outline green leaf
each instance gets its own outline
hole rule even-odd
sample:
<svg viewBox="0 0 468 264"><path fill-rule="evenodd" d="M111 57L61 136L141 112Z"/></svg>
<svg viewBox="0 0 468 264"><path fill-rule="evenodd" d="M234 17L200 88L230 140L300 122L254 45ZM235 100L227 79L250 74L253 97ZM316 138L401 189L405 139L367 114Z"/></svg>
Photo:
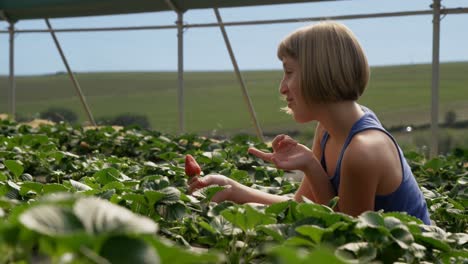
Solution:
<svg viewBox="0 0 468 264"><path fill-rule="evenodd" d="M248 230L253 230L256 226L261 225L265 225L272 224L276 223L276 219L272 217L262 213L248 205L242 206L237 206L229 208L221 212L221 215L229 221L234 225L239 227L245 232Z"/></svg>
<svg viewBox="0 0 468 264"><path fill-rule="evenodd" d="M445 252L440 255L440 257L444 264L445 263L466 263L466 261L468 258L468 252L465 248L465 250L452 250L448 252ZM458 260L454 262L454 258Z"/></svg>
<svg viewBox="0 0 468 264"><path fill-rule="evenodd" d="M174 204L180 201L180 192L177 188L173 187L167 187L158 191L164 194L164 196L159 202L163 204Z"/></svg>
<svg viewBox="0 0 468 264"><path fill-rule="evenodd" d="M449 239L451 239L455 240L458 245L460 245L460 246L465 244L468 243L468 234L466 233L454 233L449 236Z"/></svg>
<svg viewBox="0 0 468 264"><path fill-rule="evenodd" d="M159 175L148 175L150 176L145 176L141 181L140 185L140 189L145 190L159 190L169 186L170 184L169 180L167 177Z"/></svg>
<svg viewBox="0 0 468 264"><path fill-rule="evenodd" d="M424 258L426 249L425 247L421 245L416 243L413 243L409 246L408 251L410 252L415 256L413 257L420 259Z"/></svg>
<svg viewBox="0 0 468 264"><path fill-rule="evenodd" d="M285 202L281 202L272 204L265 209L265 212L274 216L276 216L286 211L289 207L292 201L283 201Z"/></svg>
<svg viewBox="0 0 468 264"><path fill-rule="evenodd" d="M7 175L3 174L5 173L0 172L0 182L5 181L9 180L8 179ZM0 165L4 166L1 164L0 164Z"/></svg>
<svg viewBox="0 0 468 264"><path fill-rule="evenodd" d="M306 203L302 203L297 205L297 210L301 217L302 218L313 218L322 222L324 226L330 226L338 222L345 221L352 221L351 217L344 214L336 213L330 208L323 205Z"/></svg>
<svg viewBox="0 0 468 264"><path fill-rule="evenodd" d="M322 212L330 214L335 212L330 208L323 205L312 203L301 203L297 205L297 210L305 216L315 216L316 214L316 212Z"/></svg>
<svg viewBox="0 0 468 264"><path fill-rule="evenodd" d="M93 176L96 180L98 182L102 185L105 185L111 182L122 181L120 182L126 181L131 179L116 169L112 167L109 168L106 168L99 171L94 174Z"/></svg>
<svg viewBox="0 0 468 264"><path fill-rule="evenodd" d="M68 188L63 185L54 183L49 183L51 184L47 184L43 185L43 190L44 194L52 193L57 192L68 192L69 190Z"/></svg>
<svg viewBox="0 0 468 264"><path fill-rule="evenodd" d="M9 199L6 197L0 197L0 208L9 209L10 209L20 204L20 202L18 200L14 199Z"/></svg>
<svg viewBox="0 0 468 264"><path fill-rule="evenodd" d="M86 191L91 190L93 189L89 186L80 182L70 179L70 182L73 188L78 191Z"/></svg>
<svg viewBox="0 0 468 264"><path fill-rule="evenodd" d="M384 227L370 227L368 226L361 229L362 231L362 236L363 240L369 242L377 244L387 244L392 238L390 231Z"/></svg>
<svg viewBox="0 0 468 264"><path fill-rule="evenodd" d="M190 251L176 246L172 246L162 242L156 239L151 239L150 243L156 248L160 258L161 263L166 263L189 264L197 264L201 263L205 264L218 263L223 263L222 259L217 255L210 252L208 253L195 253ZM128 262L131 263L137 263L135 262Z"/></svg>
<svg viewBox="0 0 468 264"><path fill-rule="evenodd" d="M308 239L302 237L296 236L294 236L289 238L283 243L286 245L300 248L301 247L306 247L313 248L317 246L316 244L312 242Z"/></svg>
<svg viewBox="0 0 468 264"><path fill-rule="evenodd" d="M223 217L219 216L214 216L209 224L215 229L217 233L226 236L236 235L242 233L242 230L238 228L234 227L232 223L228 221Z"/></svg>
<svg viewBox="0 0 468 264"><path fill-rule="evenodd" d="M201 202L193 196L192 195L186 194L182 192L181 191L180 197L180 201L184 202L185 203L198 204Z"/></svg>
<svg viewBox="0 0 468 264"><path fill-rule="evenodd" d="M64 155L65 156L73 158L79 158L79 156L70 152L62 151L57 151Z"/></svg>
<svg viewBox="0 0 468 264"><path fill-rule="evenodd" d="M144 241L140 239L123 236L116 236L112 237L105 241L100 251L100 255L109 261L110 263L115 264L140 263L145 264L157 264L161 262L158 255L154 248Z"/></svg>
<svg viewBox="0 0 468 264"><path fill-rule="evenodd" d="M20 161L12 160L5 160L4 163L7 168L13 173L16 179L23 173L24 169L23 165L22 164Z"/></svg>
<svg viewBox="0 0 468 264"><path fill-rule="evenodd" d="M417 224L423 224L422 220L419 219L419 218L409 215L405 213L399 212L384 212L386 213L382 213L382 216L386 218L389 217L393 217L398 219L402 222L407 224L413 222Z"/></svg>
<svg viewBox="0 0 468 264"><path fill-rule="evenodd" d="M305 260L305 263L317 263L338 264L345 264L345 262L344 262L337 257L333 252L326 248L320 247L315 249L309 254Z"/></svg>
<svg viewBox="0 0 468 264"><path fill-rule="evenodd" d="M216 203L218 204L214 203L208 205L209 209L207 214L209 217L213 217L221 215L221 212L236 205L236 204L230 201L222 201L224 202Z"/></svg>
<svg viewBox="0 0 468 264"><path fill-rule="evenodd" d="M338 203L339 199L338 195L337 197L336 195L335 197L331 199L328 203L328 207L331 207L329 208L334 209Z"/></svg>
<svg viewBox="0 0 468 264"><path fill-rule="evenodd" d="M274 239L279 242L282 242L286 240L291 234L290 235L291 224L271 224L269 225L263 225L258 227L257 230L265 233L270 236Z"/></svg>
<svg viewBox="0 0 468 264"><path fill-rule="evenodd" d="M199 220L198 225L212 234L216 234L217 233L215 227L214 229L211 225L204 221L200 221Z"/></svg>
<svg viewBox="0 0 468 264"><path fill-rule="evenodd" d="M384 216L384 226L390 230L394 229L392 228L397 228L403 225L401 221L398 218L390 216Z"/></svg>
<svg viewBox="0 0 468 264"><path fill-rule="evenodd" d="M317 244L320 244L322 239L323 234L326 232L326 229L313 225L304 225L296 228L296 232L311 239L311 240Z"/></svg>
<svg viewBox="0 0 468 264"><path fill-rule="evenodd" d="M5 196L8 198L13 199L19 199L20 197L19 190L20 192L21 187L12 181L8 180L7 183L7 184L4 188L6 192Z"/></svg>
<svg viewBox="0 0 468 264"><path fill-rule="evenodd" d="M36 193L37 194L42 194L43 184L35 182L23 182L21 185L20 191L20 195L24 196L30 191L32 191Z"/></svg>
<svg viewBox="0 0 468 264"><path fill-rule="evenodd" d="M210 185L212 186L207 186L198 190L192 194L194 196L200 199L204 202L212 201L211 200L218 192L222 191L227 188L224 186Z"/></svg>
<svg viewBox="0 0 468 264"><path fill-rule="evenodd" d="M127 193L123 195L122 194L122 199L127 200L125 201L130 201L133 203L139 203L145 205L147 205L147 202L144 195L143 194L133 193Z"/></svg>
<svg viewBox="0 0 468 264"><path fill-rule="evenodd" d="M413 235L411 233L406 226L402 225L399 227L395 228L390 231L395 240L402 249L408 249L408 248L414 241Z"/></svg>
<svg viewBox="0 0 468 264"><path fill-rule="evenodd" d="M148 205L151 207L153 207L155 204L166 196L166 194L162 192L150 190L148 190L144 192L144 196L146 197L148 201Z"/></svg>
<svg viewBox="0 0 468 264"><path fill-rule="evenodd" d="M104 191L113 189L118 190L124 189L125 187L125 186L122 182L112 181L114 182L110 182L103 186L103 187L100 189Z"/></svg>
<svg viewBox="0 0 468 264"><path fill-rule="evenodd" d="M23 181L34 181L33 177L31 177L33 176L27 173L23 173L22 175L21 173L20 179Z"/></svg>
<svg viewBox="0 0 468 264"><path fill-rule="evenodd" d="M71 209L58 207L53 205L39 205L29 209L20 215L19 219L22 224L26 227L39 233L52 236L72 235L83 230L83 227L81 223L73 213Z"/></svg>
<svg viewBox="0 0 468 264"><path fill-rule="evenodd" d="M369 211L362 213L358 218L359 220L358 227L361 228L369 226L370 227L384 227L385 225L384 219L382 215L376 212L370 211Z"/></svg>
<svg viewBox="0 0 468 264"><path fill-rule="evenodd" d="M98 182L103 185L105 185L112 182L116 182L119 181L118 176L118 171L114 168L106 168L95 173L93 176L96 180Z"/></svg>
<svg viewBox="0 0 468 264"><path fill-rule="evenodd" d="M65 192L55 192L57 193L53 193L40 197L40 199L39 199L41 202L58 204L71 205L75 203L77 197L78 197L75 193Z"/></svg>
<svg viewBox="0 0 468 264"><path fill-rule="evenodd" d="M427 169L431 169L435 171L439 170L439 169L443 168L444 164L444 161L442 159L438 158L434 158L424 164L424 168Z"/></svg>
<svg viewBox="0 0 468 264"><path fill-rule="evenodd" d="M337 248L335 254L343 259L351 261L352 260L359 261L356 263L362 263L369 262L375 259L377 255L377 249L373 245L366 242L355 242L349 243L344 245Z"/></svg>
<svg viewBox="0 0 468 264"><path fill-rule="evenodd" d="M82 222L87 232L91 234L110 233L137 233L141 234L145 233L150 234L155 234L157 230L157 224L147 217L139 216L125 208L111 203L105 200L93 197L80 198L75 204L73 211Z"/></svg>
<svg viewBox="0 0 468 264"><path fill-rule="evenodd" d="M230 176L230 178L234 179L235 181L240 182L242 183L246 181L250 181L251 180L247 171L239 170L233 170Z"/></svg>
<svg viewBox="0 0 468 264"><path fill-rule="evenodd" d="M342 261L337 257L334 254L330 249L323 247L318 247L310 252L288 246L279 246L269 251L268 254L271 263L292 263L299 264L316 263L339 264L343 264L346 263Z"/></svg>
<svg viewBox="0 0 468 264"><path fill-rule="evenodd" d="M282 246L275 247L269 250L268 255L270 261L268 262L275 263L288 263L301 264L305 262L303 258L304 258L304 254L299 254L304 252L301 252L296 248L290 246L286 246L282 245ZM314 262L317 263L319 262Z"/></svg>
<svg viewBox="0 0 468 264"><path fill-rule="evenodd" d="M423 233L422 235L416 234L414 237L417 243L421 244L427 248L434 248L439 250L443 252L448 252L452 249L451 248L447 243L441 240L437 236L432 233Z"/></svg>
<svg viewBox="0 0 468 264"><path fill-rule="evenodd" d="M187 209L185 205L179 202L175 203L165 204L157 204L156 207L157 212L166 220L164 221L178 221L185 217L187 213Z"/></svg>

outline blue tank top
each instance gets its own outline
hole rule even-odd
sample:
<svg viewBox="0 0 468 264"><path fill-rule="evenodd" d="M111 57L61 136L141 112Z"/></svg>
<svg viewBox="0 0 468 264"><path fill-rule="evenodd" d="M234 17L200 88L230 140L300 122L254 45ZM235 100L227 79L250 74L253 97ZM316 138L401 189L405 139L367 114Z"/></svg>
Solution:
<svg viewBox="0 0 468 264"><path fill-rule="evenodd" d="M422 220L425 224L430 225L430 219L425 199L412 173L411 169L406 160L401 149L389 132L385 130L375 114L368 108L361 106L365 114L353 125L341 151L334 174L330 179L336 195L339 189L341 164L344 153L354 135L365 130L374 129L382 131L390 137L398 149L400 161L402 167L403 177L401 184L395 191L387 195L376 195L375 200L374 210L377 211L382 209L387 212L395 211L400 212L405 212ZM325 151L325 146L329 136L326 130L320 143L322 152L321 161L322 166L326 172Z"/></svg>

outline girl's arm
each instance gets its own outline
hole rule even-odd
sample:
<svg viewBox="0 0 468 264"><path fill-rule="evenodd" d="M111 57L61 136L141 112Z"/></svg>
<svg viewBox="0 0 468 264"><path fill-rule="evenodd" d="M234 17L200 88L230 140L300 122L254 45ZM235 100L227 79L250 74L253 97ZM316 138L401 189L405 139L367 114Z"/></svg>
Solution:
<svg viewBox="0 0 468 264"><path fill-rule="evenodd" d="M272 143L273 153L267 153L254 148L249 148L249 153L250 153L264 160L274 163L278 168L286 170L302 170L305 174L305 178L302 183L301 187L296 195L296 199L301 200L303 196L314 199L316 203L327 204L335 196L333 188L328 178L328 176L322 167L316 156L310 149L303 145L298 143L288 136L284 135L278 135ZM318 143L314 145L318 146Z"/></svg>
<svg viewBox="0 0 468 264"><path fill-rule="evenodd" d="M298 189L295 194L295 200L299 202L303 201L302 197L306 197L311 200L315 202L317 202L315 196L311 187L311 184L307 177L303 177L302 181ZM312 152L316 159L319 161L322 155L322 150L320 144L322 139L325 132L325 130L321 124L317 123L314 136L312 147Z"/></svg>
<svg viewBox="0 0 468 264"><path fill-rule="evenodd" d="M193 192L199 189L203 188L207 186L214 185L225 186L226 189L217 193L212 199L212 201L217 202L221 202L226 200L241 204L246 203L251 203L270 204L290 200L290 198L283 196L271 194L255 189L249 187L241 184L225 176L213 174L214 175L208 175L204 177L194 177L189 184L189 192Z"/></svg>

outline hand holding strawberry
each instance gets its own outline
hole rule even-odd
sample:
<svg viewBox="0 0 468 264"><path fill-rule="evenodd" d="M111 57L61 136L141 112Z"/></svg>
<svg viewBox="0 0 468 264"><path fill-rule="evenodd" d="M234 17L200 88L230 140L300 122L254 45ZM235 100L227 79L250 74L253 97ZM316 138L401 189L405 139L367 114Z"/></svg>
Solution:
<svg viewBox="0 0 468 264"><path fill-rule="evenodd" d="M195 176L197 176L201 174L201 169L199 165L193 157L189 154L187 154L185 158L185 174L191 178Z"/></svg>
<svg viewBox="0 0 468 264"><path fill-rule="evenodd" d="M225 189L218 192L210 199L214 202L231 201L237 203L255 203L270 204L276 202L280 202L288 200L290 198L265 193L241 184L225 176L218 174L210 174L204 177L198 177L201 173L201 169L197 162L191 155L187 154L185 160L185 172L188 177L189 175L188 184L188 193L191 194L196 191L212 185L221 186L225 187Z"/></svg>

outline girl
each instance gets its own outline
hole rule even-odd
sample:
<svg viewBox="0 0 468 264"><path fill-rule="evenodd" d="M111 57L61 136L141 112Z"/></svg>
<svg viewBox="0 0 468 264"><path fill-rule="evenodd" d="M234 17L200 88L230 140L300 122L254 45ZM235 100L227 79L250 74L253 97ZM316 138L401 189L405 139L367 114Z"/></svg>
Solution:
<svg viewBox="0 0 468 264"><path fill-rule="evenodd" d="M302 201L304 196L317 203L326 204L335 196L340 197L335 210L354 216L369 210L397 211L404 212L419 218L426 224L431 224L425 200L399 146L394 139L383 127L373 112L356 102L367 86L370 70L363 50L353 33L345 26L335 22L327 21L295 30L280 43L277 54L283 65L284 75L280 85L280 92L287 100L287 110L298 123L318 121L311 150L286 135L279 135L272 142L273 153L267 153L254 148L249 148L249 153L275 164L278 168L286 170L301 170L305 175L294 197L296 201ZM196 177L190 183L189 190L193 191L214 184L229 187L213 197L214 202L228 200L238 203L256 203L269 204L287 200L287 197L265 193L240 184L222 175L210 175L200 178Z"/></svg>

